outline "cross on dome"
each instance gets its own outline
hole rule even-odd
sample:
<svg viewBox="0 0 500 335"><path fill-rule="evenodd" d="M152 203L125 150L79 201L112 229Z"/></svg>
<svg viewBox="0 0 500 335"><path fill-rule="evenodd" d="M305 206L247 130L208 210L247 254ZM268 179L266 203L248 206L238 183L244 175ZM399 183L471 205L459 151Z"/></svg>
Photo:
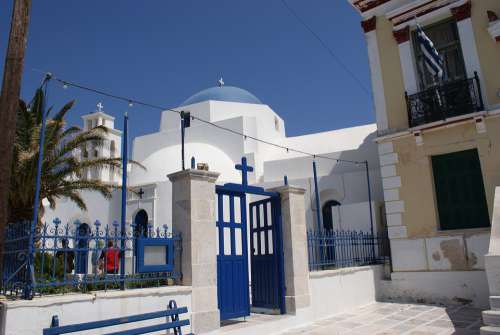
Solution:
<svg viewBox="0 0 500 335"><path fill-rule="evenodd" d="M242 185L243 187L247 187L248 185L248 172L253 172L253 167L248 165L246 157L242 157L241 164L236 164L235 167L237 170L241 170L242 172Z"/></svg>
<svg viewBox="0 0 500 335"><path fill-rule="evenodd" d="M218 86L221 87L225 85L223 78L221 77L218 81Z"/></svg>

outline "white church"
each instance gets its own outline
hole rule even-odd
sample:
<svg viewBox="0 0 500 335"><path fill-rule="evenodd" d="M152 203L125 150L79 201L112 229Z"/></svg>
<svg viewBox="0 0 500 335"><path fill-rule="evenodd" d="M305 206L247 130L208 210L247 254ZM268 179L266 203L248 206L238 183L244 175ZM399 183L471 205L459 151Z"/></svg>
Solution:
<svg viewBox="0 0 500 335"><path fill-rule="evenodd" d="M248 175L248 183L266 188L282 185L286 175L289 184L306 189L306 215L309 230L318 230L317 211L321 214L321 229L370 231L373 220L374 231L381 231L385 225L382 188L377 147L373 140L376 134L376 125L372 124L287 138L285 121L277 113L251 93L238 87L225 86L221 80L218 85L201 91L186 99L176 110L181 110L219 126L285 147L341 160L356 161L368 161L371 184L372 218L370 214L367 176L364 164L354 164L316 157L320 202L319 210L316 204L312 162L312 157L252 140L196 120L186 129L185 144L186 168L190 167L192 157L198 164L205 163L209 170L221 173L216 184L241 183L241 173L234 168L244 156L254 171ZM168 174L181 170L181 131L179 114L164 110L161 114L158 131L131 139L132 153L131 158L146 167L128 166L128 187L135 191L127 193L127 224L156 228L172 227L171 201L171 182L167 179ZM55 210L46 209L43 221L50 223L57 217L64 223L73 223L77 221L91 225L98 219L104 225L120 220L121 191L116 191L111 199L104 199L99 193L86 191L83 196L89 211L82 211L68 200L60 199ZM78 153L83 159L99 157L121 157L121 131L115 129L114 118L104 112L102 104L98 104L98 110L82 117L85 130L102 124L109 129L105 145L101 149L89 148L83 153ZM106 182L120 184L121 178L119 171L93 171L86 177L100 179Z"/></svg>

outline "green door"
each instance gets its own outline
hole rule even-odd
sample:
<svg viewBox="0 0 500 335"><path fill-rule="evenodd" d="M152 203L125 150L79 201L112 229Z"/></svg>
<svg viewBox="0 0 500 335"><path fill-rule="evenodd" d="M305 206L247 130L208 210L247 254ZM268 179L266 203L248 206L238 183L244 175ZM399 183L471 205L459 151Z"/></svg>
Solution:
<svg viewBox="0 0 500 335"><path fill-rule="evenodd" d="M432 157L432 165L433 169L436 195L440 226L440 230L462 229L488 227L490 222L481 169L478 153L476 149L451 153Z"/></svg>

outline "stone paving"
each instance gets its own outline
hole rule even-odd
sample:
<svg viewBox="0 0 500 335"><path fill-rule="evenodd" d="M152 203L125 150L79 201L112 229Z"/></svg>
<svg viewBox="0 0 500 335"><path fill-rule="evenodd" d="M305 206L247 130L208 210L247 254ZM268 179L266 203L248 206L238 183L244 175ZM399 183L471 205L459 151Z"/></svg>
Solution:
<svg viewBox="0 0 500 335"><path fill-rule="evenodd" d="M307 327L303 326L281 333L283 335L297 335L301 334L316 335L421 335L446 335L450 334L465 335L478 335L481 324L481 310L474 308L461 306L445 307L429 305L390 303L375 303L351 311L318 321Z"/></svg>

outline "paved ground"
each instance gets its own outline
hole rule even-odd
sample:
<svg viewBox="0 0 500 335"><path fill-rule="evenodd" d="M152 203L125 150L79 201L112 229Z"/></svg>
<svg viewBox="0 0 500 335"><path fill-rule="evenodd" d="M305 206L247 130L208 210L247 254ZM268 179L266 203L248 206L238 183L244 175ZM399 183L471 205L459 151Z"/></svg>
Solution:
<svg viewBox="0 0 500 335"><path fill-rule="evenodd" d="M316 322L308 327L302 327L287 331L281 334L292 335L304 334L313 335L394 335L443 335L447 334L468 335L478 334L481 323L481 317L480 310L468 307L442 307L427 305L388 303L375 303L347 313L341 314Z"/></svg>

